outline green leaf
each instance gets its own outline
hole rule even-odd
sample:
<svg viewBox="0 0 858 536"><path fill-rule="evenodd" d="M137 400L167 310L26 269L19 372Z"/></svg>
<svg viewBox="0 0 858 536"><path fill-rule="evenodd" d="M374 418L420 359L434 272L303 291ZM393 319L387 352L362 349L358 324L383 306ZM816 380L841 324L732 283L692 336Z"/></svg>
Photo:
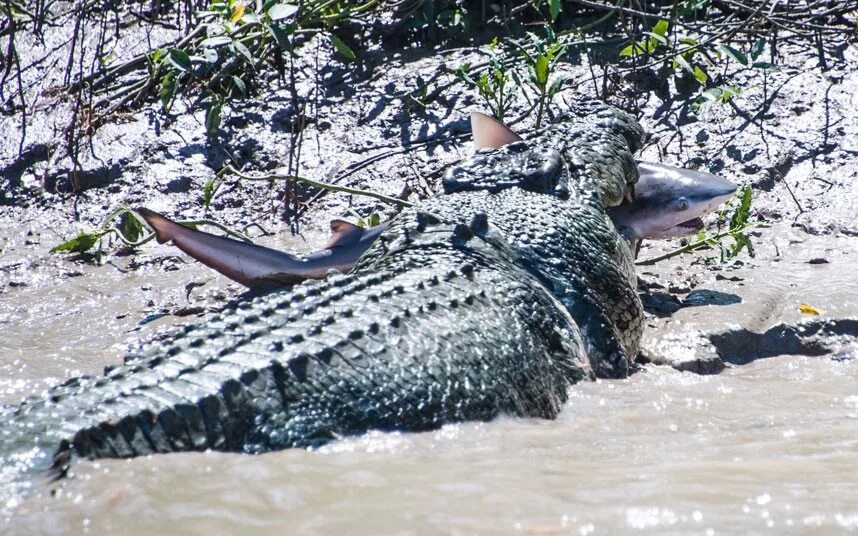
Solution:
<svg viewBox="0 0 858 536"><path fill-rule="evenodd" d="M55 247L50 250L50 253L54 253L66 251L71 252L82 253L92 248L99 239L110 231L95 231L89 232L81 231L76 237Z"/></svg>
<svg viewBox="0 0 858 536"><path fill-rule="evenodd" d="M331 42L335 49L343 56L350 60L355 60L356 56L355 54L348 45L335 35L331 35Z"/></svg>
<svg viewBox="0 0 858 536"><path fill-rule="evenodd" d="M708 81L708 76L699 66L695 65L693 68L693 74L696 80L698 81L700 85L705 86Z"/></svg>
<svg viewBox="0 0 858 536"><path fill-rule="evenodd" d="M180 71L185 72L190 71L192 67L191 61L189 55L185 51L175 48L169 49L168 59L173 66Z"/></svg>
<svg viewBox="0 0 858 536"><path fill-rule="evenodd" d="M536 60L534 68L535 76L537 84L540 88L544 88L547 83L549 75L549 59L544 55L539 55Z"/></svg>
<svg viewBox="0 0 858 536"><path fill-rule="evenodd" d="M247 96L246 86L244 82L241 78L236 76L232 76L231 78L235 86L244 98Z"/></svg>
<svg viewBox="0 0 858 536"><path fill-rule="evenodd" d="M562 9L561 0L549 0L549 7L550 19L553 23L555 21Z"/></svg>
<svg viewBox="0 0 858 536"><path fill-rule="evenodd" d="M153 64L157 65L167 54L167 50L162 48L163 49L158 49L154 51L150 54L150 58Z"/></svg>
<svg viewBox="0 0 858 536"><path fill-rule="evenodd" d="M754 62L751 67L753 68L760 69L769 69L773 67L773 64L769 62Z"/></svg>
<svg viewBox="0 0 858 536"><path fill-rule="evenodd" d="M210 66L218 62L219 58L217 51L212 48L206 48L202 50L200 55L196 55L192 57L192 60L197 60Z"/></svg>
<svg viewBox="0 0 858 536"><path fill-rule="evenodd" d="M290 51L292 48L291 42L289 40L289 35L293 34L294 28L290 25L281 26L273 24L268 27L268 28L279 48L282 50Z"/></svg>
<svg viewBox="0 0 858 536"><path fill-rule="evenodd" d="M273 5L267 12L272 21L282 20L294 16L298 11L298 7L294 5L282 3Z"/></svg>
<svg viewBox="0 0 858 536"><path fill-rule="evenodd" d="M206 131L209 138L214 139L218 133L221 122L221 117L222 105L219 103L213 103L206 114Z"/></svg>
<svg viewBox="0 0 858 536"><path fill-rule="evenodd" d="M471 77L469 73L470 69L470 64L467 63L460 66L456 71L456 76L468 84L472 86L476 86L476 81Z"/></svg>
<svg viewBox="0 0 858 536"><path fill-rule="evenodd" d="M161 88L159 92L163 112L168 115L172 101L176 93L177 87L177 83L174 71L170 71L161 79Z"/></svg>
<svg viewBox="0 0 858 536"><path fill-rule="evenodd" d="M626 56L631 56L636 55L643 54L647 51L638 43L633 43L623 48L619 53L619 56L623 57Z"/></svg>
<svg viewBox="0 0 858 536"><path fill-rule="evenodd" d="M754 44L750 52L752 60L756 60L764 51L766 43L766 41L763 37Z"/></svg>
<svg viewBox="0 0 858 536"><path fill-rule="evenodd" d="M203 190L202 198L203 204L205 208L209 208L211 202L214 194L214 189L215 183L214 179L208 179L204 185Z"/></svg>
<svg viewBox="0 0 858 536"><path fill-rule="evenodd" d="M373 213L369 218L369 227L375 227L379 225L380 225L381 221L379 214L375 213Z"/></svg>
<svg viewBox="0 0 858 536"><path fill-rule="evenodd" d="M719 45L719 49L724 52L727 56L731 58L741 65L746 67L748 64L748 60L744 53L733 47L729 45L723 44Z"/></svg>
<svg viewBox="0 0 858 536"><path fill-rule="evenodd" d="M118 228L118 232L129 242L134 242L144 235L144 231L140 221L133 213L126 211L120 217Z"/></svg>
<svg viewBox="0 0 858 536"><path fill-rule="evenodd" d="M744 187L740 190L739 197L739 205L731 216L730 223L730 229L742 229L747 225L751 206L753 193L751 187Z"/></svg>
<svg viewBox="0 0 858 536"><path fill-rule="evenodd" d="M549 97L553 97L559 91L563 84L567 81L566 77L561 76L554 80L549 89L547 93Z"/></svg>
<svg viewBox="0 0 858 536"><path fill-rule="evenodd" d="M674 64L674 70L677 66L690 73L688 74L695 75L694 69L688 61L681 55L677 55L674 59L673 66Z"/></svg>
<svg viewBox="0 0 858 536"><path fill-rule="evenodd" d="M667 45L668 45L668 41L667 38L661 35L651 32L643 32L651 37L650 41L656 41L662 44Z"/></svg>
<svg viewBox="0 0 858 536"><path fill-rule="evenodd" d="M721 102L727 102L733 97L740 94L741 90L734 86L721 85L723 86L718 86L718 89L720 89L720 98Z"/></svg>
<svg viewBox="0 0 858 536"><path fill-rule="evenodd" d="M669 21L665 19L661 19L653 26L652 33L659 36L663 37L667 35L667 33L669 26Z"/></svg>
<svg viewBox="0 0 858 536"><path fill-rule="evenodd" d="M252 65L254 62L253 57L250 51L244 44L239 41L234 41L232 45L237 52L243 56L247 63Z"/></svg>

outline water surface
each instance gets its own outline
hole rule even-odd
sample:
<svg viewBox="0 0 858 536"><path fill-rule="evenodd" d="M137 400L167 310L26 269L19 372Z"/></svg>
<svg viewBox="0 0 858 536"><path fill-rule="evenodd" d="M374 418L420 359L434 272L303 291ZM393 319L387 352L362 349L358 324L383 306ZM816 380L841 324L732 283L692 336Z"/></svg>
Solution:
<svg viewBox="0 0 858 536"><path fill-rule="evenodd" d="M613 534L632 531L663 534L805 533L858 531L858 481L854 469L858 460L858 392L858 362L783 355L732 369L718 376L701 376L653 366L627 380L582 384L572 389L569 403L557 422L506 418L492 423L448 426L440 431L420 434L377 434L344 440L317 451L292 450L256 456L209 453L154 456L126 461L85 462L77 465L74 478L62 483L53 498L46 491L19 506L10 525L12 534L93 532L134 534L291 533L462 533Z"/></svg>

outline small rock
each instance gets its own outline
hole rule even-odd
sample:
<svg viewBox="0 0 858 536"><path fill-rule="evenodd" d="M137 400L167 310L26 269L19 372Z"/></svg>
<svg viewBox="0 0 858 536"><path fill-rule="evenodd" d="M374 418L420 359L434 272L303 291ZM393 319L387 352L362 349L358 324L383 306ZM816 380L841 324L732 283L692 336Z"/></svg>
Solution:
<svg viewBox="0 0 858 536"><path fill-rule="evenodd" d="M19 281L9 281L8 286L11 287L25 287L29 285L25 282Z"/></svg>
<svg viewBox="0 0 858 536"><path fill-rule="evenodd" d="M668 291L675 294L683 294L687 293L691 291L691 287L686 284L682 283L670 283L668 287Z"/></svg>
<svg viewBox="0 0 858 536"><path fill-rule="evenodd" d="M808 261L809 264L828 264L829 262L826 258L820 257L815 257L817 258L813 258Z"/></svg>
<svg viewBox="0 0 858 536"><path fill-rule="evenodd" d="M638 288L641 290L664 289L664 285L657 281L658 280L643 277L643 274L638 276Z"/></svg>

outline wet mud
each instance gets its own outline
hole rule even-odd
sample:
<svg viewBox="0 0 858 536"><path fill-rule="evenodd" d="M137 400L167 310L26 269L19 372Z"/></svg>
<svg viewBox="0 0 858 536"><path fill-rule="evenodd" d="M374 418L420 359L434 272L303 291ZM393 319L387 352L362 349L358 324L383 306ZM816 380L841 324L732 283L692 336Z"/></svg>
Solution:
<svg viewBox="0 0 858 536"><path fill-rule="evenodd" d="M648 320L638 374L627 380L575 387L568 407L557 422L508 420L448 427L430 434L377 434L340 441L318 452L294 451L255 457L200 453L80 464L71 478L20 504L7 504L6 529L12 533L145 532L334 532L358 527L359 532L506 532L588 533L636 529L677 533L779 528L782 533L858 529L858 511L848 499L855 484L858 351L858 47L849 44L823 65L810 50L781 50L782 66L768 72L733 73L745 90L731 102L688 113L688 94L673 84L665 91L649 91L636 80L622 80L603 98L637 111L651 136L641 158L715 172L754 191L754 253L721 265L712 251L677 257L637 271ZM51 255L49 249L74 235L78 225L97 226L106 213L120 205L145 206L177 218L210 217L240 228L255 222L271 233L258 239L264 245L301 253L323 246L331 217L380 215L394 218L396 210L366 199L299 188L300 209L284 209L284 186L228 180L207 210L201 201L204 184L227 162L264 172L285 165L298 114L287 89L272 80L270 95L231 103L216 143L206 142L203 112L180 104L166 122L155 105L117 118L97 131L80 164L80 194L69 194L69 163L56 158L56 123L67 108L53 101L36 114L25 138L13 115L0 116L0 189L0 403L13 403L63 379L119 363L128 347L188 322L201 322L245 290L165 245L147 244L134 251L113 251L100 266L89 256ZM401 53L370 52L360 66L337 63L327 42L309 40L300 51L298 92L311 104L303 111L300 174L415 200L432 194L444 167L469 154L467 113L485 108L452 75L457 65L485 58L477 48L449 49L432 56L414 49ZM559 66L570 80L557 99L599 91L586 57L571 57ZM425 104L413 98L417 76L447 89ZM640 258L654 257L677 243L646 243ZM31 90L44 93L57 82L48 77ZM523 133L534 127L530 116L512 126ZM524 103L515 104L511 117L524 113ZM801 312L804 303L820 314Z"/></svg>

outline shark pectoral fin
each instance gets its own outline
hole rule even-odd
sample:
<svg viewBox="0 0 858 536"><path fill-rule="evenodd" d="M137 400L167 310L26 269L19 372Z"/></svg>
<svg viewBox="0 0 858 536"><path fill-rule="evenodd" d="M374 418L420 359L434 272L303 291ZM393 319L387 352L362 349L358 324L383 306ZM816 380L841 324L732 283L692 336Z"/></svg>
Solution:
<svg viewBox="0 0 858 536"><path fill-rule="evenodd" d="M179 224L160 214L144 207L140 207L133 210L142 217L155 233L155 237L158 243L165 243L172 239L174 235L175 227L180 227Z"/></svg>
<svg viewBox="0 0 858 536"><path fill-rule="evenodd" d="M511 143L522 141L521 137L509 128L490 116L479 112L472 112L470 116L474 145L476 149L487 148L500 148Z"/></svg>
<svg viewBox="0 0 858 536"><path fill-rule="evenodd" d="M363 234L364 229L356 225L341 219L335 219L330 221L331 235L328 242L323 249L331 249L338 246L342 246L352 244L358 242Z"/></svg>

